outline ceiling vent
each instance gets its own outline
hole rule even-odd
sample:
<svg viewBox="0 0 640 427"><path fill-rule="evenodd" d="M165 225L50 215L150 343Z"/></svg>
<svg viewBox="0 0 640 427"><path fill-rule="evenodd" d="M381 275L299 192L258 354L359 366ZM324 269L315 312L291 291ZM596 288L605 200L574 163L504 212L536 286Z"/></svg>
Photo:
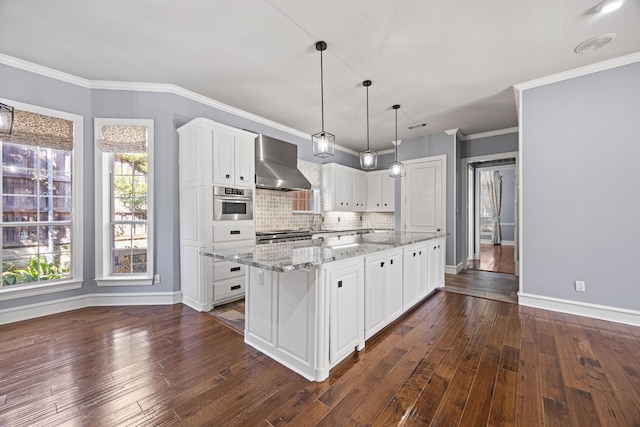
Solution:
<svg viewBox="0 0 640 427"><path fill-rule="evenodd" d="M575 49L575 52L579 54L592 52L601 48L607 45L613 41L618 35L614 33L608 33L610 34L605 34L594 37L587 40L578 45Z"/></svg>

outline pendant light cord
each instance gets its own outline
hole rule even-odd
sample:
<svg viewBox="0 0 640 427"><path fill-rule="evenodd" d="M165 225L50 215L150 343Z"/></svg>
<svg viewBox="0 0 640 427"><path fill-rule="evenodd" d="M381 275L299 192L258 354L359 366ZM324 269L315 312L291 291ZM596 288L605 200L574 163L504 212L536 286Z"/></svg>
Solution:
<svg viewBox="0 0 640 427"><path fill-rule="evenodd" d="M397 163L397 143L398 145L397 128L398 130L397 122L398 108L395 108L395 120L396 124L395 128L395 160Z"/></svg>
<svg viewBox="0 0 640 427"><path fill-rule="evenodd" d="M323 50L320 50L321 68L321 113L322 131L324 134L324 110L323 89Z"/></svg>
<svg viewBox="0 0 640 427"><path fill-rule="evenodd" d="M367 117L367 151L369 151L369 94L368 96L369 90L369 86L366 86L367 90L366 92L367 102L367 111L366 109Z"/></svg>

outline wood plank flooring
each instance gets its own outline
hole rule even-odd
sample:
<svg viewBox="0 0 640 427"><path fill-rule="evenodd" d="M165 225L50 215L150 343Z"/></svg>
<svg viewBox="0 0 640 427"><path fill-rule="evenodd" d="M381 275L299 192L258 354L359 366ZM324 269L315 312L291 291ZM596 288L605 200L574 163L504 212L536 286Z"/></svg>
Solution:
<svg viewBox="0 0 640 427"><path fill-rule="evenodd" d="M85 426L205 425L210 426L337 426L341 425L404 426L509 426L640 426L640 328L535 309L441 290L367 342L366 348L332 369L330 378L321 384L307 381L242 342L242 336L211 316L183 306L96 307L0 326L0 426L80 425Z"/></svg>
<svg viewBox="0 0 640 427"><path fill-rule="evenodd" d="M476 270L462 270L459 274L455 275L445 274L445 291L455 292L473 296L517 304L517 293L519 289L519 280L517 276L507 274L487 272Z"/></svg>
<svg viewBox="0 0 640 427"><path fill-rule="evenodd" d="M496 272L510 274L515 274L514 245L496 245L488 243L480 243L480 260L471 260L468 264L467 268L469 269Z"/></svg>

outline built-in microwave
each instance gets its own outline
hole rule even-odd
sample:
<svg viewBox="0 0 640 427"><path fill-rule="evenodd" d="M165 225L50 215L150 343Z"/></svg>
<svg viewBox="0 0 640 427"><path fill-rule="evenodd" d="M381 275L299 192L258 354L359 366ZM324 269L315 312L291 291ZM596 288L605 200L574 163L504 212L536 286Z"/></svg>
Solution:
<svg viewBox="0 0 640 427"><path fill-rule="evenodd" d="M253 220L253 189L214 186L213 191L213 220L218 221Z"/></svg>

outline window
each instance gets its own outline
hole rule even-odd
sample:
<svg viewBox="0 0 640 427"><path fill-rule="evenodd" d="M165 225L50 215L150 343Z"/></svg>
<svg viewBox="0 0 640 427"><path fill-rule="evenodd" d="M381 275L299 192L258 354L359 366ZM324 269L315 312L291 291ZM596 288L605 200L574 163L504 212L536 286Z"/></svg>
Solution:
<svg viewBox="0 0 640 427"><path fill-rule="evenodd" d="M300 190L292 192L292 211L295 212L311 213L315 213L319 212L319 190L315 189L309 190Z"/></svg>
<svg viewBox="0 0 640 427"><path fill-rule="evenodd" d="M96 252L96 268L98 285L103 286L152 284L154 270L153 219L153 120L105 119L95 119L96 159L96 202L97 224L96 241L99 246Z"/></svg>
<svg viewBox="0 0 640 427"><path fill-rule="evenodd" d="M2 285L0 289L0 300L78 288L82 283L82 222L81 201L82 187L81 164L76 160L81 158L82 117L19 103L7 102L15 107L13 134L0 136L2 163L1 173L2 177Z"/></svg>

